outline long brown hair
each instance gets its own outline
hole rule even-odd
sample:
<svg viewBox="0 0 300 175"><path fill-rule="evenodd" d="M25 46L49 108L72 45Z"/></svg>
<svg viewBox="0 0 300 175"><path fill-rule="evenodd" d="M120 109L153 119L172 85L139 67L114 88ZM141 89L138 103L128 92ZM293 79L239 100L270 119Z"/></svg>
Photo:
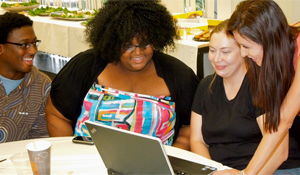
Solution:
<svg viewBox="0 0 300 175"><path fill-rule="evenodd" d="M247 0L239 3L231 17L228 26L229 30L238 32L242 36L250 39L263 47L263 58L261 67L256 65L253 60L248 59L250 65L249 73L254 104L259 107L260 107L266 112L266 116L264 126L270 132L277 131L280 120L280 107L283 100L290 87L294 73L293 63L293 59L295 48L295 41L299 33L298 28L290 27L284 14L278 5L272 0Z"/></svg>

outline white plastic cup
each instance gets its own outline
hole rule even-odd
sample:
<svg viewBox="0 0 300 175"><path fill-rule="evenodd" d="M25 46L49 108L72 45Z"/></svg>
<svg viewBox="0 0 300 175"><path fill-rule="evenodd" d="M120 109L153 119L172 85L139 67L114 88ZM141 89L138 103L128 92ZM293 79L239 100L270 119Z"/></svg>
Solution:
<svg viewBox="0 0 300 175"><path fill-rule="evenodd" d="M34 175L50 175L51 169L51 142L47 141L36 141L29 143L26 147L28 151L29 158L31 165L32 171Z"/></svg>

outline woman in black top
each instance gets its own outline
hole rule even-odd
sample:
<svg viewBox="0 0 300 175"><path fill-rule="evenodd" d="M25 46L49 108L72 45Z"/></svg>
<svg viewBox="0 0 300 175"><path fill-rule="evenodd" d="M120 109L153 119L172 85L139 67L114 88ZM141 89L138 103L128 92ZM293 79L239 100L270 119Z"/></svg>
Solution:
<svg viewBox="0 0 300 175"><path fill-rule="evenodd" d="M64 67L53 81L52 88L46 110L49 136L60 136L73 135L76 122L81 112L83 101L92 84L96 82L100 85L118 90L153 96L171 96L171 101L175 102L176 121L174 126L175 132L173 145L187 149L189 149L189 135L180 135L179 130L182 130L182 125L189 125L191 107L195 90L199 81L193 70L179 60L166 54L162 53L163 49L174 47L174 38L177 38L173 17L161 3L157 0L149 1L134 1L124 0L120 1L110 0L99 10L99 14L88 24L86 32L88 36L88 41L92 44L93 49L81 53L76 56Z"/></svg>

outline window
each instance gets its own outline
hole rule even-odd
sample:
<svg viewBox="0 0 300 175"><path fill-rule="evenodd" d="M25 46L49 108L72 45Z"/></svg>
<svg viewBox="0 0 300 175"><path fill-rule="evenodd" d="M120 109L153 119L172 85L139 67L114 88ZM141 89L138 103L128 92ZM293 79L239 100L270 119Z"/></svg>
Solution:
<svg viewBox="0 0 300 175"><path fill-rule="evenodd" d="M196 0L196 11L205 9L205 0Z"/></svg>

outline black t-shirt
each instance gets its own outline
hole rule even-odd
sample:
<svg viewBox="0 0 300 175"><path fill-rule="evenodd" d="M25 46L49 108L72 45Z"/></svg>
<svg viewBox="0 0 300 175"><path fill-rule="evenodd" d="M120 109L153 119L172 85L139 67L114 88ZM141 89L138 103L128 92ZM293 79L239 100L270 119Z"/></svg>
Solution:
<svg viewBox="0 0 300 175"><path fill-rule="evenodd" d="M97 78L104 69L108 63L95 53L93 49L91 49L77 55L69 61L67 65L62 69L53 81L50 95L53 104L59 112L72 121L74 127L81 112L81 107L85 96L88 91ZM176 120L174 142L178 135L179 128L183 125L189 125L190 121L191 107L196 89L198 85L199 81L192 69L179 60L173 57L160 52L154 51L152 59L153 59L158 76L164 79L171 94L171 99L175 104Z"/></svg>
<svg viewBox="0 0 300 175"><path fill-rule="evenodd" d="M222 77L217 76L209 90L209 86L213 79L213 75L210 75L201 81L195 96L192 111L202 115L202 132L205 143L209 145L209 151L211 158L223 164L238 169L244 169L252 157L262 137L261 132L256 120L259 115L259 110L253 106L248 78L245 77L240 89L235 98L229 101L226 96Z"/></svg>
<svg viewBox="0 0 300 175"><path fill-rule="evenodd" d="M231 100L227 99L223 83L223 78L219 76L216 77L210 89L209 87L213 79L213 75L210 75L201 81L196 92L192 108L192 110L198 114L202 115L202 132L205 143L209 145L209 151L211 158L225 165L241 170L245 168L253 156L262 138L262 135L258 124L256 118L264 112L253 105L249 79L247 75L245 76L241 86L235 98ZM299 150L297 145L291 140L289 145L293 147L293 153L297 156L291 155L288 160L282 164L281 169L286 168L292 168L299 167Z"/></svg>

